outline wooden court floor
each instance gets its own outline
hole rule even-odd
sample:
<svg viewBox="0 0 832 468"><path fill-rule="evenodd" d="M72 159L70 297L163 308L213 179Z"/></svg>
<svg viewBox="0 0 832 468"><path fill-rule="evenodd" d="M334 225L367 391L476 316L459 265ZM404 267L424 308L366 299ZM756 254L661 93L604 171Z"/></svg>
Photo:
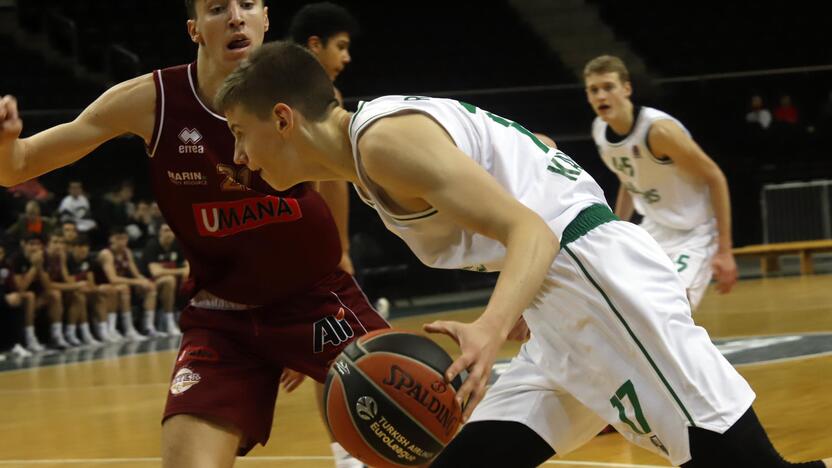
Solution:
<svg viewBox="0 0 832 468"><path fill-rule="evenodd" d="M175 352L169 351L112 359L0 373L0 467L58 467L62 466L139 468L160 466L160 418ZM832 354L761 364L738 366L758 394L755 409L779 451L795 462L832 455ZM711 290L694 318L716 338L762 335L832 332L832 276L810 276L741 281L731 295L719 296ZM238 461L240 467L326 468L333 466L324 429L315 409L311 384L305 383L298 391L280 396L270 443ZM617 434L598 437L583 448L563 458L556 457L546 465L569 468L668 466L663 459L625 443ZM394 321L394 326L415 330L438 315L411 317ZM472 309L439 314L446 318L470 320L479 310ZM507 344L502 357L511 357L519 346ZM450 340L438 340L453 352Z"/></svg>

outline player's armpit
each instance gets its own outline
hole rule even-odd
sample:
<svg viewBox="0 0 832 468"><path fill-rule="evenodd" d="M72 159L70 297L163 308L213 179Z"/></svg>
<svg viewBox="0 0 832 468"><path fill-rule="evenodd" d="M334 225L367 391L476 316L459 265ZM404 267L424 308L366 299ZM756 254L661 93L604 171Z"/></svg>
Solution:
<svg viewBox="0 0 832 468"><path fill-rule="evenodd" d="M652 152L657 156L668 156L681 171L703 180L707 180L721 173L720 169L692 138L677 124L670 120L659 120L652 125L648 135L648 141Z"/></svg>
<svg viewBox="0 0 832 468"><path fill-rule="evenodd" d="M0 185L13 185L74 162L86 155L103 143L122 134L129 133L141 136L146 142L150 140L155 120L155 87L152 76L148 74L122 83L111 88L90 105L74 121L53 127L24 139L15 139L0 147Z"/></svg>

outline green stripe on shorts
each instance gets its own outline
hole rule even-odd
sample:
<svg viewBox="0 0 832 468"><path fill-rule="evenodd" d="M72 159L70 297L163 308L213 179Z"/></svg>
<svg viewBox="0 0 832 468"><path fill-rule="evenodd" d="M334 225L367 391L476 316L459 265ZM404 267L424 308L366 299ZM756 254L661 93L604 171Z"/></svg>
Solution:
<svg viewBox="0 0 832 468"><path fill-rule="evenodd" d="M692 427L697 427L690 414L683 404L680 399L647 351L623 317L612 303L608 296L599 285L592 277L577 257L567 246L562 247L567 253L577 264L587 278L603 297L610 308L625 328L630 336L647 360L688 420Z"/></svg>

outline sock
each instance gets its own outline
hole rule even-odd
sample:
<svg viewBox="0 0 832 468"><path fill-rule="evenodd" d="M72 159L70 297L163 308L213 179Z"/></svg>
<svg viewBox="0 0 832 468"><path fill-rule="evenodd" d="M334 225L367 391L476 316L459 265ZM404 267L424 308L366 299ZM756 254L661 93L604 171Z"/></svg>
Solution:
<svg viewBox="0 0 832 468"><path fill-rule="evenodd" d="M146 310L144 316L144 322L145 330L155 330L155 311L151 310Z"/></svg>
<svg viewBox="0 0 832 468"><path fill-rule="evenodd" d="M115 330L116 328L117 318L117 314L114 312L109 312L107 318L107 325L110 330Z"/></svg>
<svg viewBox="0 0 832 468"><path fill-rule="evenodd" d="M132 312L127 312L121 312L121 316L123 325L125 332L135 331L133 323Z"/></svg>
<svg viewBox="0 0 832 468"><path fill-rule="evenodd" d="M93 339L90 329L89 324L88 322L84 322L79 325L80 333L84 340L89 341L92 337Z"/></svg>
<svg viewBox="0 0 832 468"><path fill-rule="evenodd" d="M109 326L107 321L101 321L97 322L96 327L98 334L101 339L106 339L109 335L108 330Z"/></svg>
<svg viewBox="0 0 832 468"><path fill-rule="evenodd" d="M37 342L37 339L35 333L35 329L33 325L30 325L25 327L25 335L27 343Z"/></svg>
<svg viewBox="0 0 832 468"><path fill-rule="evenodd" d="M61 322L51 323L51 336L56 339L60 338L62 341L63 337L63 336L61 332Z"/></svg>
<svg viewBox="0 0 832 468"><path fill-rule="evenodd" d="M74 324L67 324L66 329L65 336L73 338L77 338L76 331L76 325Z"/></svg>
<svg viewBox="0 0 832 468"><path fill-rule="evenodd" d="M332 452L336 461L342 459L352 456L337 442L332 442L330 445Z"/></svg>

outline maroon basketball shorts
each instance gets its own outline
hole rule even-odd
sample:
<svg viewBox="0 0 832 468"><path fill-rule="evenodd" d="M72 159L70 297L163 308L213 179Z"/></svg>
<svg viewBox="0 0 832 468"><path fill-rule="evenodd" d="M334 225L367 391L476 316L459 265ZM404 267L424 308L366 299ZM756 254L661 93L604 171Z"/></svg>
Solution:
<svg viewBox="0 0 832 468"><path fill-rule="evenodd" d="M373 309L351 275L339 271L330 275L309 290L276 304L244 310L227 310L205 309L189 306L184 309L180 321L183 337L174 367L163 420L178 414L188 414L233 425L244 433L239 454L244 454L257 443L265 444L269 437L281 373L284 368L292 368L323 383L330 364L346 345L357 337L374 330L389 328L389 324Z"/></svg>

